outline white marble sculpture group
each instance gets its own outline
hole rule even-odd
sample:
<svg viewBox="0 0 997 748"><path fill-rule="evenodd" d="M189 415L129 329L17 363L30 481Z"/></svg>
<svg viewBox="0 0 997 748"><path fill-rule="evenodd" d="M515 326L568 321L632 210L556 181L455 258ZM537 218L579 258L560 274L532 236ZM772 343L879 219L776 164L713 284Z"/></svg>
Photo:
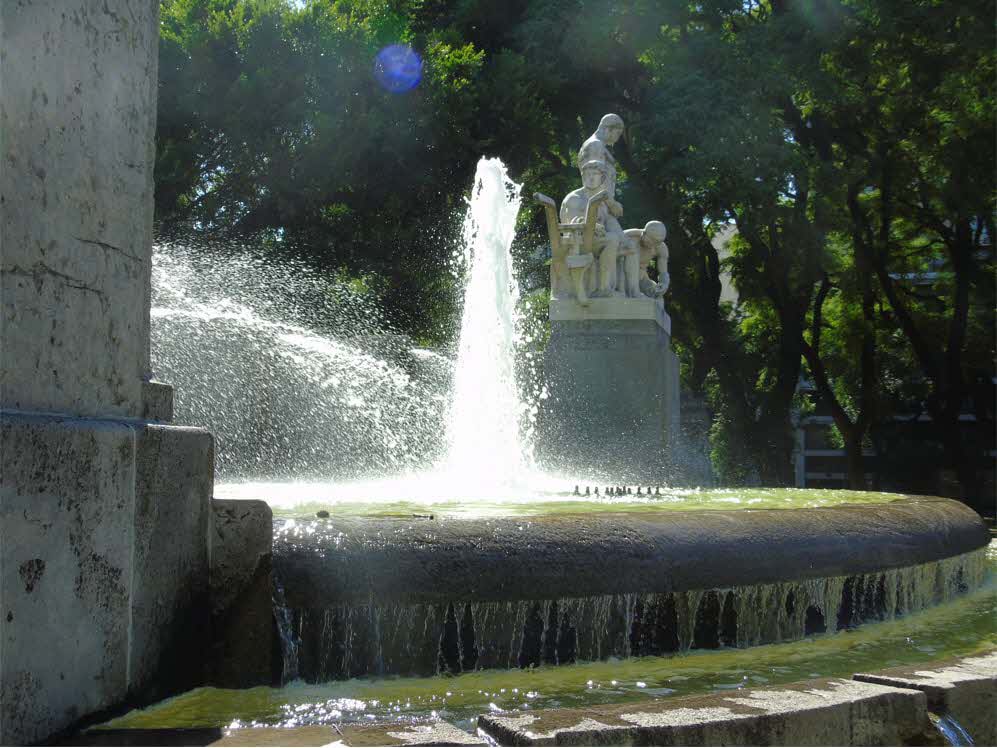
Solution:
<svg viewBox="0 0 997 748"><path fill-rule="evenodd" d="M661 298L668 288L666 229L661 221L650 221L642 228L623 229L619 221L623 214L623 206L615 199L616 177L616 162L611 149L623 133L623 121L617 114L607 114L601 120L595 133L583 143L578 155L582 186L567 195L562 202L559 215L554 200L539 193L533 197L544 206L552 249L551 274L551 299L556 300L574 299L581 307L589 306L591 298ZM659 282L652 281L647 272L652 259L656 262Z"/></svg>

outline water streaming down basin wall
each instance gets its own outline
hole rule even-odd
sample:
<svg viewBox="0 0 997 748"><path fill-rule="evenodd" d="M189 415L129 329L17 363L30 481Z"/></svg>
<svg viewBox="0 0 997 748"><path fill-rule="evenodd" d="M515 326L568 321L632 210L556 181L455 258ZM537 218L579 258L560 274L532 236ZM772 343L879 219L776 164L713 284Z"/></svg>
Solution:
<svg viewBox="0 0 997 748"><path fill-rule="evenodd" d="M942 737L945 745L957 747L976 745L968 731L950 714L946 713L941 715L931 714L930 717L932 723Z"/></svg>
<svg viewBox="0 0 997 748"><path fill-rule="evenodd" d="M871 621L895 618L945 601L982 583L985 567L985 551L979 550L931 563L868 574L699 591L611 595L564 599L398 605L382 604L277 611L285 657L285 680L299 676L310 683L369 675L429 675L492 668L511 668L729 647L743 647L802 638L812 634L834 632Z"/></svg>

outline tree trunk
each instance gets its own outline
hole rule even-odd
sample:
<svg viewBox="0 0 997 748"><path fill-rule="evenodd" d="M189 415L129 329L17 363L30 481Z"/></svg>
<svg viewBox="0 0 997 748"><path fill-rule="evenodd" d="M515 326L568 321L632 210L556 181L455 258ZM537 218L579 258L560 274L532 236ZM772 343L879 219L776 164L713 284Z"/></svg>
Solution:
<svg viewBox="0 0 997 748"><path fill-rule="evenodd" d="M854 428L852 433L845 439L848 485L851 490L867 490L868 486L866 479L863 452L863 440L861 435L854 433L859 430Z"/></svg>
<svg viewBox="0 0 997 748"><path fill-rule="evenodd" d="M774 486L791 486L795 484L795 474L792 458L795 442L791 426L793 400L798 386L802 357L802 327L805 312L794 319L792 314L783 316L776 384L763 403L759 425L764 444L760 469L763 484Z"/></svg>

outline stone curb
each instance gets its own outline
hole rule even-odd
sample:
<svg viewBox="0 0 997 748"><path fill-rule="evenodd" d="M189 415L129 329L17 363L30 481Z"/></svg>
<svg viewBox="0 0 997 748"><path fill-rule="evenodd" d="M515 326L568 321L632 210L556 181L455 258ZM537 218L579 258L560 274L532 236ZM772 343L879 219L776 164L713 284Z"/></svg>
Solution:
<svg viewBox="0 0 997 748"><path fill-rule="evenodd" d="M925 667L900 667L869 674L864 673L853 675L855 680L900 688L920 690L926 694L929 711L939 715L950 715L967 731L976 745L997 745L997 650L981 656L950 660Z"/></svg>
<svg viewBox="0 0 997 748"><path fill-rule="evenodd" d="M883 572L951 558L985 547L991 539L978 514L957 501L923 496L879 504L813 508L803 511L781 509L685 511L559 515L526 518L416 519L353 517L279 522L274 531L274 569L283 580L288 607L317 609L347 605L367 605L372 598L383 604L425 604L578 598L633 593L663 593L726 588Z"/></svg>
<svg viewBox="0 0 997 748"><path fill-rule="evenodd" d="M310 726L291 728L244 728L225 730L220 738L209 744L213 746L235 748L242 746L332 746L355 747L380 746L486 746L486 741L444 721L422 723L349 724L338 726Z"/></svg>
<svg viewBox="0 0 997 748"><path fill-rule="evenodd" d="M985 654L919 666L893 668L872 674L856 674L852 679L830 678L741 691L600 706L583 709L544 710L502 715L480 715L477 736L446 722L368 724L193 730L96 730L81 734L66 745L208 745L229 747L263 745L298 746L450 746L512 745L624 746L633 745L684 746L877 745L944 745L940 732L932 724L929 712L953 715L979 746L997 744L991 731L997 726L997 650Z"/></svg>
<svg viewBox="0 0 997 748"><path fill-rule="evenodd" d="M340 727L340 745L347 746L485 746L488 742L480 737L471 734L447 722L439 721L421 724L344 725Z"/></svg>
<svg viewBox="0 0 997 748"><path fill-rule="evenodd" d="M546 710L509 715L481 715L478 720L479 732L504 745L942 745L941 735L931 724L930 714L953 717L977 745L997 745L997 650L981 655L943 661L927 665L893 668L871 674L855 674L852 680L833 679L799 682L783 686L645 702L601 706L584 709Z"/></svg>
<svg viewBox="0 0 997 748"><path fill-rule="evenodd" d="M842 679L820 679L777 687L658 701L574 709L527 712L513 716L481 715L478 728L501 745L527 746L542 745L599 746L644 745L670 746L789 745L895 745L926 744L932 730L927 711L927 699L922 692Z"/></svg>

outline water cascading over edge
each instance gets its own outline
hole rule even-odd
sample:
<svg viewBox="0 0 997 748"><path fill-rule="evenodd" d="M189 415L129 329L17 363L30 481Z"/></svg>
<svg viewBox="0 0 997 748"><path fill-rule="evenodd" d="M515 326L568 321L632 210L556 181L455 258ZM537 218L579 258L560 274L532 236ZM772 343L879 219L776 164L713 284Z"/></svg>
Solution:
<svg viewBox="0 0 997 748"><path fill-rule="evenodd" d="M278 623L285 627L281 638L299 643L292 651L285 648L285 678L299 676L310 683L373 675L427 676L495 668L502 669L645 656L792 641L820 633L833 633L878 620L891 620L946 602L981 585L986 571L986 551L979 550L924 564L844 577L828 577L736 587L664 593L633 593L552 599L404 604L374 601L363 605L342 604L331 608L278 610Z"/></svg>
<svg viewBox="0 0 997 748"><path fill-rule="evenodd" d="M518 289L510 250L515 233L515 225L520 205L521 186L512 181L500 159L481 159L478 164L472 194L463 228L463 246L467 277L451 408L447 425L448 453L443 465L445 472L466 476L477 485L499 486L520 479L529 470L531 461L529 445L521 435L521 421L526 411L520 397L515 370Z"/></svg>

